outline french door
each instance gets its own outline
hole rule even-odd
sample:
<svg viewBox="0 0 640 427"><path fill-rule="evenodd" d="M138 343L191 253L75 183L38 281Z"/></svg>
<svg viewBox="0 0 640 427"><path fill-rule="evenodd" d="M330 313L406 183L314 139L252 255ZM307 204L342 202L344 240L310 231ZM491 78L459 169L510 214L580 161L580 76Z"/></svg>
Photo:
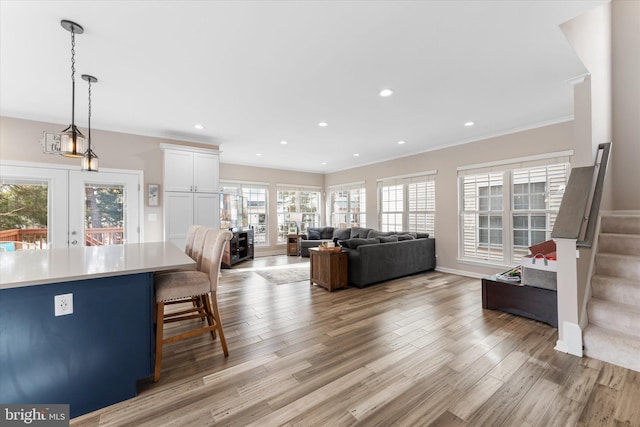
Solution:
<svg viewBox="0 0 640 427"><path fill-rule="evenodd" d="M69 171L69 246L96 246L139 242L140 221L139 201L139 174L122 172L103 172L97 173L91 172Z"/></svg>
<svg viewBox="0 0 640 427"><path fill-rule="evenodd" d="M113 170L96 173L79 171L51 165L23 164L16 162L0 162L0 212L3 216L12 215L13 221L3 223L0 229L0 250L13 250L86 245L103 245L129 243L141 242L141 207L140 186L142 182L142 173L137 171L123 171ZM14 242L2 245L2 240Z"/></svg>

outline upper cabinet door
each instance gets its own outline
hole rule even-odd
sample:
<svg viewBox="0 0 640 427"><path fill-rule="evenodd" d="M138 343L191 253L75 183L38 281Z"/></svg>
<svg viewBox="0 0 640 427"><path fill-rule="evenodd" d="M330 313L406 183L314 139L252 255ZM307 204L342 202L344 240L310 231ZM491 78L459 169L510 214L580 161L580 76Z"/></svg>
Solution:
<svg viewBox="0 0 640 427"><path fill-rule="evenodd" d="M164 179L165 191L169 191L190 192L194 191L193 174L193 153L188 151L166 149L164 152Z"/></svg>
<svg viewBox="0 0 640 427"><path fill-rule="evenodd" d="M219 160L217 154L210 154L197 152L193 152L193 176L194 192L203 193L219 193Z"/></svg>

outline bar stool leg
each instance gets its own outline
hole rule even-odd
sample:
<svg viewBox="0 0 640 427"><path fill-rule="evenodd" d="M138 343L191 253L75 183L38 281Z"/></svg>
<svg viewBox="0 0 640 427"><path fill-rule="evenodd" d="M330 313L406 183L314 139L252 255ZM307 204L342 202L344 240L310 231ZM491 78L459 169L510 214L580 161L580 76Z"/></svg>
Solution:
<svg viewBox="0 0 640 427"><path fill-rule="evenodd" d="M160 373L162 360L163 334L164 318L164 302L158 302L155 304L156 308L155 310L156 314L156 326L155 349L155 359L154 378L154 382L158 381L160 377Z"/></svg>

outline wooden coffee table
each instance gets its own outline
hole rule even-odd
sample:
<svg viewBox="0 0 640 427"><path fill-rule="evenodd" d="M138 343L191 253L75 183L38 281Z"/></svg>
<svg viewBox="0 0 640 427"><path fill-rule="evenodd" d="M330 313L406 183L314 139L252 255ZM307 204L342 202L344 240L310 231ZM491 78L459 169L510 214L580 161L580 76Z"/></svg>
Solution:
<svg viewBox="0 0 640 427"><path fill-rule="evenodd" d="M331 292L336 289L346 288L348 285L348 254L344 251L337 252L321 250L317 248L309 248L310 258L310 284L313 285L315 283L320 286L325 288Z"/></svg>

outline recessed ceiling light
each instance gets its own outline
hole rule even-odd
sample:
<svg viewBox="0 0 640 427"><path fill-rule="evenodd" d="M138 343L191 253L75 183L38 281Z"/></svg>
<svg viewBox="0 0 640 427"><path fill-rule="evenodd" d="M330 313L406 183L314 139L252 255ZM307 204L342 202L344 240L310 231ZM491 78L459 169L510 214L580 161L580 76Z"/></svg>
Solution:
<svg viewBox="0 0 640 427"><path fill-rule="evenodd" d="M280 143L281 145L285 145L288 144L288 141L284 140L281 140Z"/></svg>
<svg viewBox="0 0 640 427"><path fill-rule="evenodd" d="M321 162L321 165L325 165L328 163L326 162Z"/></svg>
<svg viewBox="0 0 640 427"><path fill-rule="evenodd" d="M327 127L328 125L328 123L326 122L319 122L318 125L320 127Z"/></svg>
<svg viewBox="0 0 640 427"><path fill-rule="evenodd" d="M403 140L399 140L398 142L397 140L397 144L402 145L406 143L407 142Z"/></svg>
<svg viewBox="0 0 640 427"><path fill-rule="evenodd" d="M389 89L384 89L380 91L379 94L382 97L388 97L392 95L394 93L393 90Z"/></svg>
<svg viewBox="0 0 640 427"><path fill-rule="evenodd" d="M352 155L355 157L359 157L359 153L356 153Z"/></svg>
<svg viewBox="0 0 640 427"><path fill-rule="evenodd" d="M256 156L259 156L257 157L261 156L261 153L256 153Z"/></svg>
<svg viewBox="0 0 640 427"><path fill-rule="evenodd" d="M475 124L475 122L471 121L467 121L469 122L465 122L464 125L466 127L474 126Z"/></svg>
<svg viewBox="0 0 640 427"><path fill-rule="evenodd" d="M195 129L202 130L205 128L204 125L200 124L195 124L194 127Z"/></svg>

